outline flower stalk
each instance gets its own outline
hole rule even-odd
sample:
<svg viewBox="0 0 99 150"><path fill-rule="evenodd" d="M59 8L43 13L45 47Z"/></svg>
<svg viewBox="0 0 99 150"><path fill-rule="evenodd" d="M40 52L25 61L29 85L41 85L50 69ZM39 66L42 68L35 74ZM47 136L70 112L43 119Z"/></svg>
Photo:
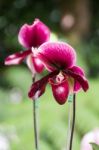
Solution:
<svg viewBox="0 0 99 150"><path fill-rule="evenodd" d="M34 132L35 146L35 150L39 150L39 135L38 122L39 118L38 117L38 101L33 99L33 120L34 128ZM33 79L33 83L34 83L36 79L34 75Z"/></svg>
<svg viewBox="0 0 99 150"><path fill-rule="evenodd" d="M72 150L73 137L74 133L75 120L76 108L76 94L74 92L73 97L73 117L71 130L70 141L69 150Z"/></svg>
<svg viewBox="0 0 99 150"><path fill-rule="evenodd" d="M72 102L69 101L69 99L68 99L68 129L67 129L67 143L66 143L66 150L69 150L69 147L70 147L70 135L71 135L71 114L72 114ZM70 97L69 97L70 98Z"/></svg>
<svg viewBox="0 0 99 150"><path fill-rule="evenodd" d="M38 124L38 112L37 108L38 110L37 105L37 100L33 100L33 113L34 127L34 131L35 145L35 150L39 150L39 137Z"/></svg>

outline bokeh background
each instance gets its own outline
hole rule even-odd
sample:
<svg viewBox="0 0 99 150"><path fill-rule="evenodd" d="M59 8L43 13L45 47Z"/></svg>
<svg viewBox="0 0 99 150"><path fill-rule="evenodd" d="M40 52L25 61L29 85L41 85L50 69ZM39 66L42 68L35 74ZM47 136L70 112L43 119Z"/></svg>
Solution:
<svg viewBox="0 0 99 150"><path fill-rule="evenodd" d="M89 80L90 87L89 91L85 94L82 90L77 96L77 100L76 121L75 132L74 137L73 150L80 150L80 146L81 140L86 133L95 128L99 127L99 61L99 0L48 0L50 1L45 0L0 0L0 143L5 149L1 148L0 150L30 150L34 149L34 144L32 112L33 108L31 99L30 101L27 96L28 90L31 84L31 75L30 71L26 68L25 62L19 66L9 66L11 67L4 66L4 58L10 54L19 51L23 49L18 42L17 36L20 28L24 23L32 23L35 18L38 18L42 21L49 26L52 32L52 40L58 39L70 43L76 50L78 58L77 64L84 68L87 76ZM63 106L58 105L53 98L50 87L48 86L45 94L39 99L40 129L40 140L41 150L64 150L66 144L66 140L68 103ZM43 74L38 76L41 77Z"/></svg>

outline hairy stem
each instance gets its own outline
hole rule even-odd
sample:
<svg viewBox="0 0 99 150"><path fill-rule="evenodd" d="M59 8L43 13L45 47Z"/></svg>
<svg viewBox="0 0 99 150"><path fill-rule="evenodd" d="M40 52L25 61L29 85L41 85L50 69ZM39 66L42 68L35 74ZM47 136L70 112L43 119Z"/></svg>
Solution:
<svg viewBox="0 0 99 150"><path fill-rule="evenodd" d="M70 143L69 150L72 150L73 136L74 132L75 120L76 106L76 94L74 92L73 97L73 116L72 125L70 139Z"/></svg>
<svg viewBox="0 0 99 150"><path fill-rule="evenodd" d="M34 128L34 132L35 146L35 150L39 150L39 137L38 124L38 111L37 100L33 100L33 120ZM34 83L36 79L34 75L33 80Z"/></svg>

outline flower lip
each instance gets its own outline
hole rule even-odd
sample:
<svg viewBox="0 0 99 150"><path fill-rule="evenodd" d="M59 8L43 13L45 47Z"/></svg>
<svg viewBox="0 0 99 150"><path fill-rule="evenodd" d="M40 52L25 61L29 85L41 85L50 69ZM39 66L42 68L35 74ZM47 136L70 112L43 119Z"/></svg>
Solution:
<svg viewBox="0 0 99 150"><path fill-rule="evenodd" d="M66 101L68 97L69 93L69 85L67 80L65 79L64 79L60 82L55 83L54 79L52 77L51 79L50 77L49 82L52 88L53 95L56 101L61 105L63 105Z"/></svg>
<svg viewBox="0 0 99 150"><path fill-rule="evenodd" d="M37 56L38 54L38 56L42 61L48 70L52 71L56 69L61 70L69 68L76 64L76 53L74 49L68 44L63 42L46 42L40 46L39 49Z"/></svg>

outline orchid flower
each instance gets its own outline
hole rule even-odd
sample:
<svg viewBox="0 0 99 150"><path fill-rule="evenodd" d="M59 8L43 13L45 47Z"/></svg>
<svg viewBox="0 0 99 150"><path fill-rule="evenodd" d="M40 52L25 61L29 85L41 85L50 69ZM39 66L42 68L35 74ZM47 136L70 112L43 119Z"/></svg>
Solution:
<svg viewBox="0 0 99 150"><path fill-rule="evenodd" d="M84 135L84 136L81 142L81 150L93 150L91 143L95 143L95 144L99 145L99 128L94 129L93 131L91 131Z"/></svg>
<svg viewBox="0 0 99 150"><path fill-rule="evenodd" d="M65 103L67 99L69 94L72 92L76 92L80 90L81 88L85 91L87 91L88 87L88 82L85 76L83 69L77 66L76 65L76 53L74 49L68 44L63 42L47 42L43 44L38 48L37 56L42 62L46 68L50 73L41 79L32 84L32 85L28 94L29 97L35 99L36 99L44 93L47 83L51 84L53 95L55 99L59 104L63 104Z"/></svg>
<svg viewBox="0 0 99 150"><path fill-rule="evenodd" d="M41 59L38 59L35 55L37 48L43 43L49 40L50 35L50 31L48 27L38 19L35 19L35 20L32 25L24 24L21 28L19 32L18 37L19 42L23 47L27 49L27 50L19 52L16 53L9 56L5 59L5 64L8 65L15 65L20 64L27 56L27 62L28 66L33 73L36 72L40 73L40 71L41 73L44 67L40 60Z"/></svg>

